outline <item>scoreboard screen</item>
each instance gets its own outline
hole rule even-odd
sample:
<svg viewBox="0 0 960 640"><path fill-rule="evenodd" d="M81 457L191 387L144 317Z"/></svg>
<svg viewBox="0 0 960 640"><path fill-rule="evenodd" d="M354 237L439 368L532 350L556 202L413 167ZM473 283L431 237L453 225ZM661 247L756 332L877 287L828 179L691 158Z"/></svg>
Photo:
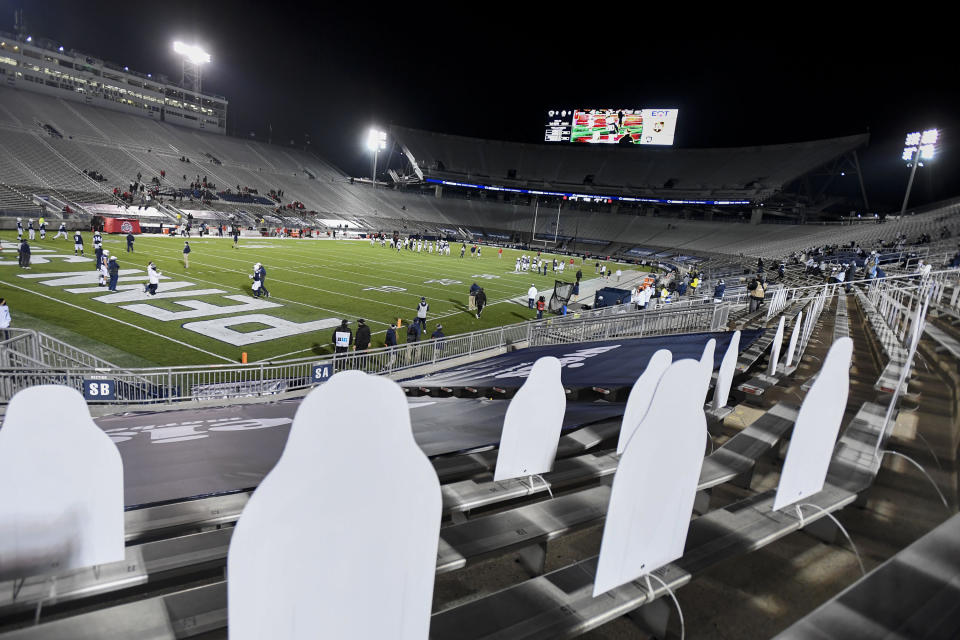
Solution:
<svg viewBox="0 0 960 640"><path fill-rule="evenodd" d="M544 142L560 142L618 144L673 145L678 109L580 109L564 110L548 110Z"/></svg>

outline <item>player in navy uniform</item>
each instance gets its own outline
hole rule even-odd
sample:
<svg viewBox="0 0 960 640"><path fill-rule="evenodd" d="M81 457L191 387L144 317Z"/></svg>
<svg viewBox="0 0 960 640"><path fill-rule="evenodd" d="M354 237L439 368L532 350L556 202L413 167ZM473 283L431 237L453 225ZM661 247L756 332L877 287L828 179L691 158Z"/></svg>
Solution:
<svg viewBox="0 0 960 640"><path fill-rule="evenodd" d="M23 233L22 218L17 217L17 238L18 242L22 241L23 237Z"/></svg>
<svg viewBox="0 0 960 640"><path fill-rule="evenodd" d="M255 263L254 267L254 271L250 278L254 280L254 293L255 297L260 297L261 293L266 297L269 297L269 292L265 286L266 269L260 263Z"/></svg>
<svg viewBox="0 0 960 640"><path fill-rule="evenodd" d="M26 239L22 239L18 250L19 266L26 269L30 269L31 251L30 247Z"/></svg>
<svg viewBox="0 0 960 640"><path fill-rule="evenodd" d="M77 229L74 234L75 251L75 255L83 256L83 241L81 232Z"/></svg>
<svg viewBox="0 0 960 640"><path fill-rule="evenodd" d="M67 239L67 234L65 222L61 222L57 233L54 239L60 238L62 233L63 239Z"/></svg>
<svg viewBox="0 0 960 640"><path fill-rule="evenodd" d="M110 256L107 269L108 269L109 279L109 291L116 291L117 284L119 276L119 264L117 261L115 256Z"/></svg>

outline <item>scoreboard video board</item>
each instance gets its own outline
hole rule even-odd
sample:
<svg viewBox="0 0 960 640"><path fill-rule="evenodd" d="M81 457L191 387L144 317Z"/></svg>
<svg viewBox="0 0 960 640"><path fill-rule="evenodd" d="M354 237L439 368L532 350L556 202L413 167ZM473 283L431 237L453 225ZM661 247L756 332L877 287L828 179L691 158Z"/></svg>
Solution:
<svg viewBox="0 0 960 640"><path fill-rule="evenodd" d="M560 142L618 144L672 145L677 121L678 109L592 109L548 110L544 142Z"/></svg>

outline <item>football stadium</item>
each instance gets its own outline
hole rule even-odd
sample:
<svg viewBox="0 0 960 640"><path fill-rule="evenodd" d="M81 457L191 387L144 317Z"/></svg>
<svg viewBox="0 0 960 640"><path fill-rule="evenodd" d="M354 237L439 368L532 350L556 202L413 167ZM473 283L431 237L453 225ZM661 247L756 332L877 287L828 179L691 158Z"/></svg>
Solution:
<svg viewBox="0 0 960 640"><path fill-rule="evenodd" d="M823 127L830 135L757 139L734 131L727 144L690 144L709 105L643 96L610 109L558 101L530 116L545 122L543 139L510 134L521 101L483 125L408 115L431 100L416 89L390 96L398 116L334 132L355 140L352 148L287 132L312 126L363 93L421 81L359 74L314 106L293 91L276 96L277 118L255 132L256 68L241 82L203 37L170 39L151 72L132 65L147 56L121 42L72 41L63 20L19 8L0 27L0 640L157 638L558 639L689 638L960 638L960 190L933 177L950 161L951 127L915 118L895 133ZM261 56L270 69L307 51L295 40L245 53L235 42L259 37L249 19L206 27L232 30L231 56ZM343 58L332 57L296 73L349 77ZM159 29L160 8L143 11ZM80 20L93 31L95 9Z"/></svg>

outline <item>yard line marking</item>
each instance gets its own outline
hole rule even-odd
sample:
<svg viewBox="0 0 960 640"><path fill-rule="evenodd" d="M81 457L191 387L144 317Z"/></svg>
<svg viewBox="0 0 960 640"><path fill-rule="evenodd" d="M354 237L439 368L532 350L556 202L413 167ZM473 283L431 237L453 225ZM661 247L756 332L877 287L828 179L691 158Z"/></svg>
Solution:
<svg viewBox="0 0 960 640"><path fill-rule="evenodd" d="M370 298L363 297L345 293L313 287L301 283L284 280L277 278L272 278L272 281L330 294L340 297L353 298L365 302L389 306L406 311L410 310L409 306L396 304ZM197 266L203 266L220 269L224 271L240 274L244 274L247 272L228 268L208 262L201 262L194 260L193 264ZM164 248L159 251L173 251L179 253L175 247L171 248ZM221 256L216 256L216 258L231 260L240 260L235 258L228 258ZM313 276L315 275L305 272L296 272L304 275ZM279 270L282 270L293 271L282 267L275 267ZM330 311L330 310L319 307L313 307L321 310ZM197 278L193 278L203 282L211 282ZM187 271L185 277L189 277L189 271ZM329 278L331 279L338 280L337 278ZM279 301L284 299L277 298Z"/></svg>
<svg viewBox="0 0 960 640"><path fill-rule="evenodd" d="M376 277L376 273L371 272L373 268L370 263L344 262L338 261L332 257L314 253L303 253L293 249L287 248L287 254L315 260L322 266L330 268L337 268L346 266L357 267L364 273L370 273L371 277ZM398 284L407 284L415 286L423 290L435 291L439 294L448 294L452 290L445 288L431 287L422 283L422 281L398 280ZM358 283L324 275L299 271L288 267L277 266L276 269L327 279L345 282ZM401 269L393 268L393 273L399 273L411 278L420 276L420 272L412 272L407 269ZM271 264L293 262L289 258L270 255ZM507 287L493 286L488 284L485 288L495 292L511 290ZM457 269L465 265L471 270L477 265L473 262L465 263L453 262ZM243 258L231 258L223 256L222 258L227 260L245 262ZM177 251L176 248L165 247L162 249ZM458 276L470 280L469 276ZM288 281L277 280L291 285ZM322 289L315 289L321 291L327 291ZM296 245L300 248L304 245ZM150 238L151 240L160 238Z"/></svg>
<svg viewBox="0 0 960 640"><path fill-rule="evenodd" d="M270 299L293 304L299 305L333 314L342 318L353 315L342 311L334 310L293 300L281 298L277 298L271 295ZM196 281L213 285L224 286L220 283L196 277L188 272L183 277ZM388 323L370 319L369 322L387 326ZM220 267L222 270L243 274L243 272L232 269L227 269ZM372 300L365 298L357 298L366 302L372 302ZM210 263L201 263L210 267ZM405 309L408 307L400 307Z"/></svg>
<svg viewBox="0 0 960 640"><path fill-rule="evenodd" d="M16 289L77 309L87 312L150 334L206 354L229 363L234 363L234 360L181 341L145 328L93 310L58 299L33 290L22 287L0 280L0 284Z"/></svg>
<svg viewBox="0 0 960 640"><path fill-rule="evenodd" d="M253 363L271 361L315 349L315 346L267 358L255 361ZM502 299L485 305L485 308L497 304L505 302L513 302L517 304L521 304L526 308L526 303L515 297ZM460 311L456 311L445 314L435 316L429 320L432 321L437 320L462 313L470 314L471 312L461 309ZM376 331L371 333L371 337L377 335L385 334L386 330ZM317 358L324 358L333 354L318 354ZM447 337L455 337L463 335L471 332L464 332L460 334L456 334ZM333 346L333 342L320 345L322 347ZM399 346L407 343L398 343ZM498 327L489 327L493 329ZM508 325L499 325L502 326L510 326Z"/></svg>

